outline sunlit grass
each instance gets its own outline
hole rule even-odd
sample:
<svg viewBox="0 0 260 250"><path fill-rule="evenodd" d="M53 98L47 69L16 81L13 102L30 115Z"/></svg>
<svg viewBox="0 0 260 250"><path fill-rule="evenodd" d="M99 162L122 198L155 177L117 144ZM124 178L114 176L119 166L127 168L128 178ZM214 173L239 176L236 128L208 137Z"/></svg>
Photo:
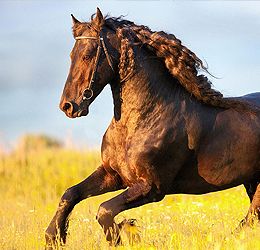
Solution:
<svg viewBox="0 0 260 250"><path fill-rule="evenodd" d="M1 199L0 214L0 249L44 249L44 232L56 209L60 197L67 188L77 183L89 175L100 163L99 152L82 152L57 148L53 149L42 149L25 153L21 151L0 157L0 195ZM199 196L177 195L168 196L163 201L146 205L122 213L115 219L119 222L126 218L136 218L142 241L132 246L126 241L124 246L117 249L226 249L260 249L260 230L258 226L244 230L239 234L234 235L232 232L246 214L249 204L244 188L241 186L236 188L216 193ZM101 228L95 219L99 204L118 193L117 192L91 198L82 202L76 206L70 218L70 226L66 249L109 249Z"/></svg>

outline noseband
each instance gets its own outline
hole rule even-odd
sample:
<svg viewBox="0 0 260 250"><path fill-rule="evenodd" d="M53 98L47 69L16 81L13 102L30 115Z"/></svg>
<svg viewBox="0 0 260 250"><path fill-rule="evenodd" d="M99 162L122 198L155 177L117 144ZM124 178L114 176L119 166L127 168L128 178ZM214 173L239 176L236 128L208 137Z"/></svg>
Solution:
<svg viewBox="0 0 260 250"><path fill-rule="evenodd" d="M96 75L98 67L101 51L102 47L109 65L114 72L114 70L112 64L112 62L109 54L108 53L104 40L104 39L102 36L102 34L100 34L99 37L82 36L78 36L74 38L77 40L86 39L98 40L98 46L95 59L94 65L94 69L92 73L90 81L88 87L85 89L84 90L82 96L82 101L91 99L93 96L92 84L94 83L96 79Z"/></svg>

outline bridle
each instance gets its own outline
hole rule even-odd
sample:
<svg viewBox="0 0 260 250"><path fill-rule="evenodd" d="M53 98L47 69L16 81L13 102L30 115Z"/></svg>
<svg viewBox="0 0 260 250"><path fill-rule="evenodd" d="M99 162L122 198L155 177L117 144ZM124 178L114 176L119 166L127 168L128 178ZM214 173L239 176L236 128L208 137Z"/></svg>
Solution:
<svg viewBox="0 0 260 250"><path fill-rule="evenodd" d="M88 87L84 89L82 96L82 100L81 103L82 103L86 100L90 100L93 96L94 93L93 92L92 88L91 88L96 79L97 69L98 69L99 61L101 53L101 49L103 48L107 60L110 67L111 67L112 71L114 71L112 64L111 58L107 50L104 39L101 33L100 32L99 37L83 36L79 36L75 37L75 40L87 39L98 40L98 46L95 59L94 65L94 69L92 73L90 81Z"/></svg>

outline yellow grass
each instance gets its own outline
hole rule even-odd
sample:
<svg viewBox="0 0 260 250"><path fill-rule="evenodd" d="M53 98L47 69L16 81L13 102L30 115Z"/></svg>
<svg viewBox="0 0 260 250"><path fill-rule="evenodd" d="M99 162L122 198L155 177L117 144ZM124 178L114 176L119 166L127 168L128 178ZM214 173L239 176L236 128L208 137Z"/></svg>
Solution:
<svg viewBox="0 0 260 250"><path fill-rule="evenodd" d="M98 166L100 161L98 152L81 152L56 148L58 149L42 149L26 153L21 151L5 156L0 156L0 249L44 249L44 232L56 209L60 197L66 188L77 183L87 176ZM247 211L249 204L244 188L241 186L236 188L216 193L199 196L177 195L168 196L162 202L150 204L121 213L117 218L118 223L127 217L127 219L136 218L142 241L131 246L125 238L125 246L117 249L212 249L216 250L221 249L260 249L260 226L243 230L240 234L233 235L231 230L234 230ZM111 193L96 197L90 198L78 204L74 210L70 219L70 226L66 249L110 249L95 218L99 204L117 194Z"/></svg>

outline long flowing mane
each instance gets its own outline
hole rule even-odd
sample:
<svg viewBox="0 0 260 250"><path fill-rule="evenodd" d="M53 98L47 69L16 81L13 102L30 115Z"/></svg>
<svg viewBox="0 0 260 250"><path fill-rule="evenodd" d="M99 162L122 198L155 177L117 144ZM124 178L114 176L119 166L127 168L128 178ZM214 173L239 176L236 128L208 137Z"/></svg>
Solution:
<svg viewBox="0 0 260 250"><path fill-rule="evenodd" d="M180 40L176 38L173 34L168 34L162 31L156 32L151 31L147 26L141 25L137 25L130 21L119 18L109 17L105 19L105 25L116 31L118 36L121 41L121 56L119 65L119 69L122 83L134 73L135 57L135 51L134 47L140 45L155 54L159 58L164 61L166 67L172 76L176 78L183 87L198 100L206 104L217 107L226 108L232 108L241 111L241 110L254 113L259 112L259 108L250 103L237 98L224 98L220 92L213 89L211 83L206 76L198 73L200 71L208 72L202 61L190 50L182 44Z"/></svg>

